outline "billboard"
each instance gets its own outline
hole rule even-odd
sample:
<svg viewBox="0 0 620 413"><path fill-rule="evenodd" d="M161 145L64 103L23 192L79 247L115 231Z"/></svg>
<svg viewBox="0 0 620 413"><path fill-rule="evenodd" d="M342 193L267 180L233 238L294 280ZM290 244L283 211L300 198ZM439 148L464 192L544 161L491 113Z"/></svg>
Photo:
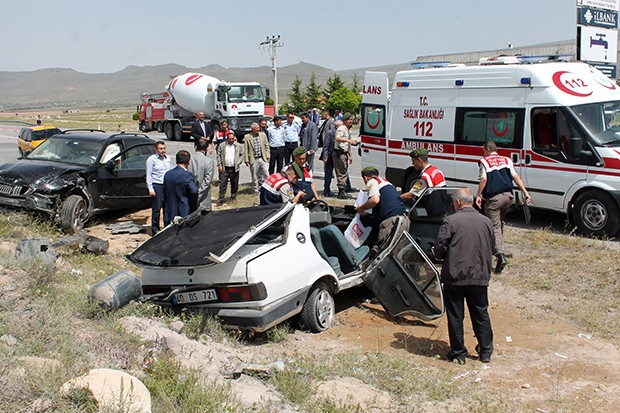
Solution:
<svg viewBox="0 0 620 413"><path fill-rule="evenodd" d="M588 7L596 8L605 10L618 11L620 6L620 0L577 0L577 6Z"/></svg>
<svg viewBox="0 0 620 413"><path fill-rule="evenodd" d="M578 26L578 60L590 62L617 63L617 30L613 30L590 26Z"/></svg>

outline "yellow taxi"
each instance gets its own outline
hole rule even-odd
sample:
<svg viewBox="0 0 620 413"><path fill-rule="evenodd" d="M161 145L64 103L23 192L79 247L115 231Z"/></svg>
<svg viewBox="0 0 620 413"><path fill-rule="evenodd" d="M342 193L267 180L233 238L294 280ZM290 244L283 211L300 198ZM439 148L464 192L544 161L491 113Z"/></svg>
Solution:
<svg viewBox="0 0 620 413"><path fill-rule="evenodd" d="M60 128L50 125L38 125L36 126L32 126L21 128L18 135L18 148L19 154L18 158L21 159L30 153L35 148L51 136L52 136L61 132Z"/></svg>

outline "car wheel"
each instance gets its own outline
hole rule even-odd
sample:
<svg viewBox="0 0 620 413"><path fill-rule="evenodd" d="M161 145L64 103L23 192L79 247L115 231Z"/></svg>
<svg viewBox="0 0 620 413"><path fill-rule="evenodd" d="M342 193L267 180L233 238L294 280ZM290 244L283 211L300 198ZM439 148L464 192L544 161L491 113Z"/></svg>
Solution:
<svg viewBox="0 0 620 413"><path fill-rule="evenodd" d="M174 140L177 141L181 141L182 139L182 129L181 124L177 123L174 127Z"/></svg>
<svg viewBox="0 0 620 413"><path fill-rule="evenodd" d="M312 288L300 315L301 322L304 327L309 329L312 333L318 333L326 330L333 325L335 313L335 306L332 294L324 283L319 283Z"/></svg>
<svg viewBox="0 0 620 413"><path fill-rule="evenodd" d="M73 234L84 228L84 225L88 217L88 211L87 204L84 198L78 195L72 195L63 201L60 213L60 220L61 228L70 234Z"/></svg>
<svg viewBox="0 0 620 413"><path fill-rule="evenodd" d="M164 130L167 140L172 141L174 140L174 126L172 123L168 122L166 122L164 126Z"/></svg>
<svg viewBox="0 0 620 413"><path fill-rule="evenodd" d="M598 237L603 236L614 236L620 229L620 222L618 218L619 211L617 206L612 198L608 195L602 192L593 190L589 190L579 195L576 199L572 209L572 217L575 224L580 232Z"/></svg>

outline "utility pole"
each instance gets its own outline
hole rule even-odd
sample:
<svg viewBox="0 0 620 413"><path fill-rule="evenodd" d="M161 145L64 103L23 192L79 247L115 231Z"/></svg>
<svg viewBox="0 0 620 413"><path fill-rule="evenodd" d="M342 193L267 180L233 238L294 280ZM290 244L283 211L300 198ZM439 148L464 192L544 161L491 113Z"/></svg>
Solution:
<svg viewBox="0 0 620 413"><path fill-rule="evenodd" d="M273 35L271 37L267 36L266 40L260 43L260 45L264 50L266 49L268 55L271 59L272 63L272 76L273 84L274 102L276 114L278 110L278 100L277 77L276 52L276 47L283 47L284 45L280 40L280 35L277 36Z"/></svg>

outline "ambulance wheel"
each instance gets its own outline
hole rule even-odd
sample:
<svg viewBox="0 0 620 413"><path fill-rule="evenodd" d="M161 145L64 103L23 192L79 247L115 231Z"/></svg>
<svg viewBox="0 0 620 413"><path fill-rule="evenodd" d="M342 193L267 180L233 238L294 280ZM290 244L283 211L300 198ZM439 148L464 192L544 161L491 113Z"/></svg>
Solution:
<svg viewBox="0 0 620 413"><path fill-rule="evenodd" d="M312 333L319 333L328 329L333 325L335 314L335 306L333 297L326 284L319 282L311 290L300 315L301 323L304 328L308 328Z"/></svg>
<svg viewBox="0 0 620 413"><path fill-rule="evenodd" d="M172 123L166 122L164 126L164 130L167 140L172 141L174 140L174 126Z"/></svg>
<svg viewBox="0 0 620 413"><path fill-rule="evenodd" d="M597 237L606 236L614 236L620 229L620 222L618 218L619 211L617 206L614 201L609 195L599 191L593 190L588 190L578 196L575 200L572 210L572 218L579 231L584 234L592 235Z"/></svg>

